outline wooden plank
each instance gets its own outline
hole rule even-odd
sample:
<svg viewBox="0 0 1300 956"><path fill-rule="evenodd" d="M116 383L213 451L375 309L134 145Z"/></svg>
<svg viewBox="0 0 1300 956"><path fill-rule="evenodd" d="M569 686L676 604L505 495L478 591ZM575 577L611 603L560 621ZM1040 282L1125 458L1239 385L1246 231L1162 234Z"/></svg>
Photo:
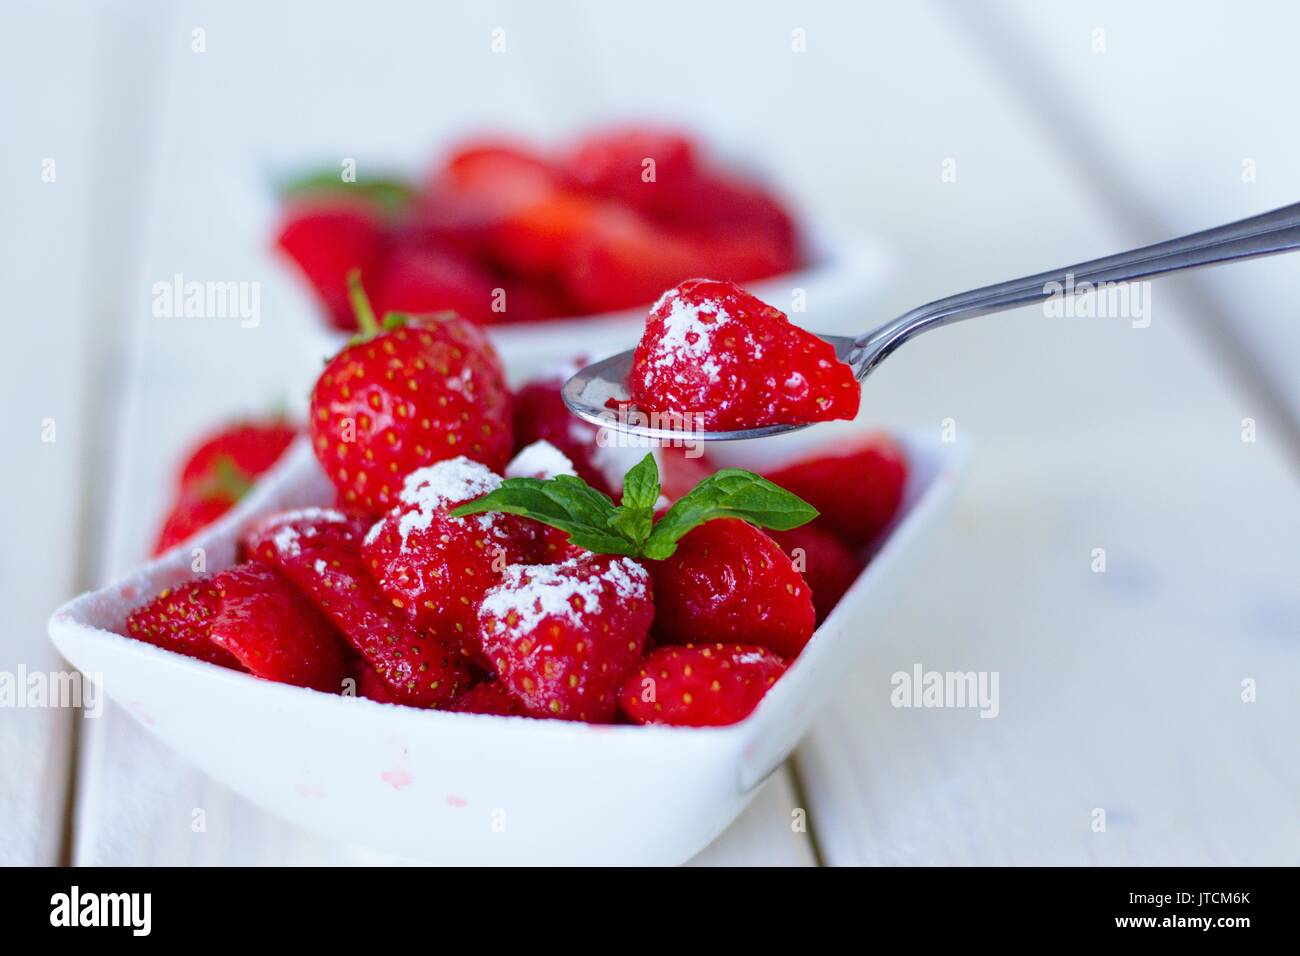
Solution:
<svg viewBox="0 0 1300 956"><path fill-rule="evenodd" d="M5 114L6 148L0 152L0 181L4 181L6 229L0 231L0 262L5 263L7 304L0 319L0 403L6 411L3 426L4 468L0 470L0 490L6 503L5 546L0 552L0 600L6 624L0 635L0 809L0 865L51 865L61 857L74 714L73 697L36 696L39 687L57 692L57 679L70 673L45 636L45 620L54 607L77 589L80 577L78 524L87 483L84 362L91 312L85 284L87 210L94 178L91 147L92 103L89 94L96 40L91 21L58 22L27 7L7 11L0 52L11 86L21 76L47 79L23 84L23 95L10 96ZM58 48L62 62L57 78L50 80L48 51Z"/></svg>
<svg viewBox="0 0 1300 956"><path fill-rule="evenodd" d="M1150 327L1122 319L1051 319L1035 309L946 329L910 344L873 375L864 392L872 415L888 425L951 423L975 444L974 468L947 534L880 634L869 660L853 674L800 750L798 761L824 860L830 864L1167 863L1295 863L1300 839L1291 823L1300 793L1295 761L1297 650L1300 505L1280 422L1234 387L1192 334L1196 284L1180 277L1152 285ZM1098 193L1108 184L1079 182L1069 156L1054 147L1054 132L1024 115L987 62L944 45L930 53L947 71L911 78L909 92L920 101L944 101L941 147L889 127L878 173L892 187L869 195L870 217L916 256L903 271L898 308L973 286L1121 249L1140 240L1112 227ZM984 720L974 710L906 709L891 706L894 673L925 670L999 673L1000 712ZM920 180L908 170L933 167L935 154L956 157L957 181ZM902 71L901 56L883 49L872 69ZM1243 419L1256 420L1257 441L1243 441ZM1257 681L1256 702L1242 701L1245 680ZM948 121L953 116L977 116L981 130ZM1106 550L1106 572L1091 569L1097 547Z"/></svg>

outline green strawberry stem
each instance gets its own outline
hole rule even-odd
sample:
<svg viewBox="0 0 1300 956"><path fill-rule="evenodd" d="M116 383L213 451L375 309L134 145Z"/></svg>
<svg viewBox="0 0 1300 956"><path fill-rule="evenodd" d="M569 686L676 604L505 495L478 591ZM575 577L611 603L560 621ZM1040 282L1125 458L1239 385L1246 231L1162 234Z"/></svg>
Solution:
<svg viewBox="0 0 1300 956"><path fill-rule="evenodd" d="M818 516L817 510L797 496L751 472L726 468L706 478L674 503L659 522L653 520L660 487L658 468L651 453L626 473L621 503L616 507L612 500L575 476L563 475L550 479L508 478L495 490L450 512L455 518L495 511L519 515L567 532L571 543L593 552L653 560L669 558L675 551L679 540L696 527L710 520L736 518L765 529L788 530L804 524Z"/></svg>
<svg viewBox="0 0 1300 956"><path fill-rule="evenodd" d="M380 334L381 328L361 281L361 269L352 269L347 273L348 296L356 318L359 332L353 341L360 342L368 341Z"/></svg>

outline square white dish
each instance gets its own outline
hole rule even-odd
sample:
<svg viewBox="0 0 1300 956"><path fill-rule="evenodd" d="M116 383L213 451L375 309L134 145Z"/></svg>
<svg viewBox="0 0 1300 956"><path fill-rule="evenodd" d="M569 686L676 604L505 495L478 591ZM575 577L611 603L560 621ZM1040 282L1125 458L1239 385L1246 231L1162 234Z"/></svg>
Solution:
<svg viewBox="0 0 1300 956"><path fill-rule="evenodd" d="M122 580L69 601L51 616L49 634L60 652L151 733L228 787L296 824L354 844L444 864L676 864L688 859L714 839L744 808L759 786L793 749L839 677L870 647L874 625L945 511L966 455L961 446L911 434L902 438L910 471L903 506L874 558L791 667L748 719L729 727L712 729L606 726L424 711L271 683L120 636L126 614L161 590L191 576L192 549L203 547L209 571L232 564L238 531L252 518L272 511L330 501L333 493L305 442L297 445L239 506L192 543L140 568ZM766 464L775 466L793 446L785 442ZM818 443L813 429L800 444ZM743 449L751 465L759 449ZM716 457L730 465L726 448Z"/></svg>

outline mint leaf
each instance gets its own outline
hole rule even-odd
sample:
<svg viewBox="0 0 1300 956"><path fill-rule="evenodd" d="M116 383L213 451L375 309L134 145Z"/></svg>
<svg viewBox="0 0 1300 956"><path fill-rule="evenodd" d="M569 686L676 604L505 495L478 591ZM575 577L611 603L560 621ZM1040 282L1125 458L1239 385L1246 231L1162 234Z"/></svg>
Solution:
<svg viewBox="0 0 1300 956"><path fill-rule="evenodd" d="M608 523L639 546L644 544L651 532L655 505L659 497L660 484L657 466L653 454L647 454L640 462L627 472L624 478L621 505Z"/></svg>
<svg viewBox="0 0 1300 956"><path fill-rule="evenodd" d="M654 527L642 550L643 557L660 561L672 555L680 538L702 523L721 518L739 518L759 527L777 530L788 530L806 523L819 515L817 510L793 494L754 473L738 469L724 469L701 481L686 495L673 504L668 513Z"/></svg>
<svg viewBox="0 0 1300 956"><path fill-rule="evenodd" d="M615 513L613 502L605 495L573 476L560 476L554 479L520 478L507 479L495 490L450 512L453 517L463 517L488 512L503 512L524 516L567 532L572 543L598 553L634 556L640 553L638 545L609 524Z"/></svg>
<svg viewBox="0 0 1300 956"><path fill-rule="evenodd" d="M377 177L348 182L341 179L340 171L336 169L325 169L305 174L280 185L279 191L283 199L290 200L313 197L346 196L354 197L371 206L385 216L394 216L406 210L414 199L415 191L408 183L392 177Z"/></svg>
<svg viewBox="0 0 1300 956"><path fill-rule="evenodd" d="M672 556L681 537L702 523L721 518L737 518L763 528L786 531L814 519L819 513L803 500L758 475L738 469L725 469L701 481L685 496L677 501L657 525L652 519L660 488L658 470L652 454L647 456L627 473L620 506L575 476L562 475L551 479L513 478L504 480L498 489L449 512L455 518L490 512L502 512L520 515L567 532L572 543L593 552L659 560Z"/></svg>

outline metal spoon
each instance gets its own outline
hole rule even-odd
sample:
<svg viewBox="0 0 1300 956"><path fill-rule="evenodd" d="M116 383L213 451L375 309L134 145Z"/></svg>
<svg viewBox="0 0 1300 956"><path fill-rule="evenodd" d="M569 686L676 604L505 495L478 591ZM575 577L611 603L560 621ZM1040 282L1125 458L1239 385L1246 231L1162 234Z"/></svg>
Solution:
<svg viewBox="0 0 1300 956"><path fill-rule="evenodd" d="M923 332L969 318L999 312L1057 296L1077 294L1089 286L1135 281L1203 266L1282 253L1300 248L1300 202L1260 215L1160 243L954 295L911 310L885 325L856 337L824 335L820 337L835 347L837 358L851 366L860 381L906 341ZM658 439L731 440L761 438L807 427L814 422L785 424L731 431L689 430L653 427L612 411L606 401L628 402L626 383L634 352L628 350L584 368L566 382L561 393L569 411L589 422L633 435Z"/></svg>

